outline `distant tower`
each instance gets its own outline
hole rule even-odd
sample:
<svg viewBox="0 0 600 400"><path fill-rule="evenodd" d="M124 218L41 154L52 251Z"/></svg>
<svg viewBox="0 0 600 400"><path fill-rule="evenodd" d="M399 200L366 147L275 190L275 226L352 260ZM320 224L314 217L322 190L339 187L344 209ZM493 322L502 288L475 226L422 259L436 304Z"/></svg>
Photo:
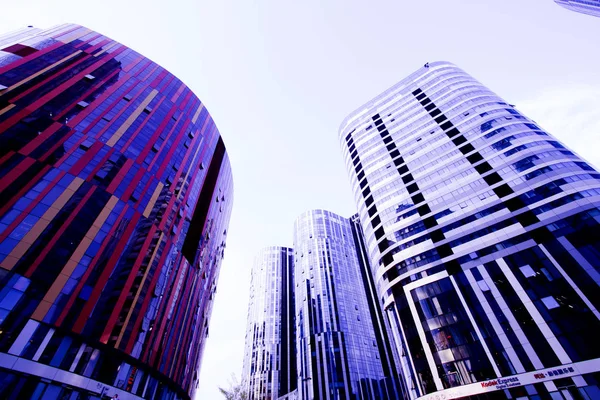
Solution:
<svg viewBox="0 0 600 400"><path fill-rule="evenodd" d="M231 168L224 143L207 109L188 87L159 65L123 45L87 28L68 24L45 30L28 28L0 37L0 399L96 398L118 394L120 400L149 398L190 399L196 390L203 351L226 238L233 197Z"/></svg>
<svg viewBox="0 0 600 400"><path fill-rule="evenodd" d="M340 126L340 140L373 269L375 284L391 326L405 384L412 398L444 398L497 399L535 397L599 399L600 343L596 337L600 327L600 173L508 103L454 65L444 62L431 62L350 114Z"/></svg>
<svg viewBox="0 0 600 400"><path fill-rule="evenodd" d="M600 17L600 0L555 0L556 3L570 10L594 16Z"/></svg>
<svg viewBox="0 0 600 400"><path fill-rule="evenodd" d="M265 248L256 256L252 270L245 350L242 378L243 385L248 394L248 400L274 400L295 391L297 383L295 339L294 330L293 250L285 247L274 246Z"/></svg>
<svg viewBox="0 0 600 400"><path fill-rule="evenodd" d="M397 370L391 354L391 347L384 332L383 321L375 299L371 297L374 290L367 289L370 285L368 263L364 257L364 249L360 244L362 234L356 230L360 228L349 220L328 211L314 210L303 214L295 221L294 238L296 305L296 328L298 355L298 398L303 400L354 399L399 399L403 397L398 387Z"/></svg>

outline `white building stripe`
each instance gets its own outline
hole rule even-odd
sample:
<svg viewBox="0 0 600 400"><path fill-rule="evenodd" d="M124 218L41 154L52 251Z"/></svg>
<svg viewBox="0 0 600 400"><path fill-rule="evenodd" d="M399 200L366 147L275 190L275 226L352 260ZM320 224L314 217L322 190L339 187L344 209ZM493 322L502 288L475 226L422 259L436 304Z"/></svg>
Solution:
<svg viewBox="0 0 600 400"><path fill-rule="evenodd" d="M491 292L508 321L519 342L523 347L530 360L535 368L539 369L544 367L541 361L520 327L516 319L488 273L482 265L478 269L483 277Z"/></svg>
<svg viewBox="0 0 600 400"><path fill-rule="evenodd" d="M538 326L543 335L546 339L562 364L567 364L572 362L572 361L540 313L514 275L511 269L502 258L495 260L511 284L517 295Z"/></svg>
<svg viewBox="0 0 600 400"><path fill-rule="evenodd" d="M465 275L470 283L477 298L483 309L488 317L496 335L500 341L512 364L517 373L522 373L526 371L508 338L501 326L486 298L476 282L471 270L466 270Z"/></svg>
<svg viewBox="0 0 600 400"><path fill-rule="evenodd" d="M541 243L539 246L544 253L569 284L575 291L594 314L600 320L600 314L594 306L578 287L565 271L548 251Z"/></svg>

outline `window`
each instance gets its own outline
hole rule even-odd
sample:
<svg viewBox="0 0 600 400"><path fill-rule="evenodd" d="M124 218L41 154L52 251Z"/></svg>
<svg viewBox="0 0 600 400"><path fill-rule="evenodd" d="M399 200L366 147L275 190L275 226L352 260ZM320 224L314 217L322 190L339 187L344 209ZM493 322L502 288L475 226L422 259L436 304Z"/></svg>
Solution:
<svg viewBox="0 0 600 400"><path fill-rule="evenodd" d="M520 267L520 269L523 274L527 279L536 275L535 271L528 265L523 265L525 266Z"/></svg>
<svg viewBox="0 0 600 400"><path fill-rule="evenodd" d="M546 297L541 299L544 304L548 309L552 309L557 308L560 306L554 297L550 296Z"/></svg>
<svg viewBox="0 0 600 400"><path fill-rule="evenodd" d="M477 282L477 283L481 291L486 292L486 291L490 291L490 289L486 282L482 280L478 281Z"/></svg>

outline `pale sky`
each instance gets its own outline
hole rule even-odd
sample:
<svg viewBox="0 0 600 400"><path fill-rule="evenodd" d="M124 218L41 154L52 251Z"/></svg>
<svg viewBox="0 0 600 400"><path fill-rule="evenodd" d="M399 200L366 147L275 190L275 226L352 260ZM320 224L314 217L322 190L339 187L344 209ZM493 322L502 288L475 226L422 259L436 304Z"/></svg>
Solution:
<svg viewBox="0 0 600 400"><path fill-rule="evenodd" d="M4 32L30 25L45 28L65 22L78 23L113 38L164 66L186 83L206 105L221 132L231 160L234 178L234 208L205 352L197 400L221 399L217 386L226 386L231 374L241 375L251 263L256 251L267 245L291 245L294 219L309 208L324 208L349 217L356 211L338 144L337 128L346 115L429 61L444 60L457 64L594 164L600 165L600 19L562 9L551 0L368 0L305 0L296 2L283 0L164 0L0 0L0 32Z"/></svg>

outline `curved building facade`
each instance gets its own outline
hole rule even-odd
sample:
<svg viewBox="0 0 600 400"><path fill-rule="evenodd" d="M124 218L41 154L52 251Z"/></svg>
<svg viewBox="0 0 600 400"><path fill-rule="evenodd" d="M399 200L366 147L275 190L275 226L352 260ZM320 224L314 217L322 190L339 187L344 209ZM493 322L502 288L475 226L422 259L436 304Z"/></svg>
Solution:
<svg viewBox="0 0 600 400"><path fill-rule="evenodd" d="M274 400L295 391L297 383L295 340L294 327L293 250L285 247L273 246L262 249L255 258L252 270L247 325L242 381L249 400Z"/></svg>
<svg viewBox="0 0 600 400"><path fill-rule="evenodd" d="M233 196L231 167L218 130L203 104L181 81L155 63L107 37L80 26L64 25L46 30L30 28L0 37L0 398L96 398L118 394L119 399L161 398L190 399L195 391L219 269L224 250Z"/></svg>
<svg viewBox="0 0 600 400"><path fill-rule="evenodd" d="M600 17L600 0L555 0L556 3L567 9L578 12L598 17Z"/></svg>
<svg viewBox="0 0 600 400"><path fill-rule="evenodd" d="M599 398L600 347L594 337L600 327L599 298L600 270L600 173L505 101L451 63L429 63L349 115L340 127L340 140L365 235L377 288L391 326L403 376L411 398L539 398Z"/></svg>
<svg viewBox="0 0 600 400"><path fill-rule="evenodd" d="M303 400L322 399L389 399L402 398L397 388L397 371L389 350L389 345L385 345L377 314L373 313L374 299L369 298L365 287L369 284L364 278L365 260L357 242L359 238L350 220L325 210L312 210L301 215L296 221L294 227L294 248L296 304L296 331L298 355L298 398Z"/></svg>

